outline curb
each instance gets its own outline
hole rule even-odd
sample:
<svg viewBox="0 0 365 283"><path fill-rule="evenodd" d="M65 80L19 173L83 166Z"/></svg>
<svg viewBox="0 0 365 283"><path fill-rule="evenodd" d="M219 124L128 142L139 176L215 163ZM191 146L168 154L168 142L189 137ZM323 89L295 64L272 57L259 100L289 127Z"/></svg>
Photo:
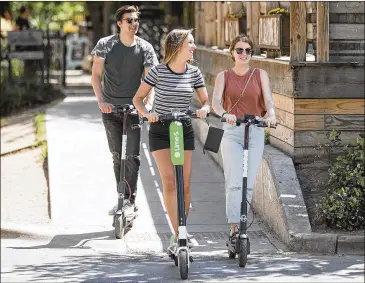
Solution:
<svg viewBox="0 0 365 283"><path fill-rule="evenodd" d="M331 233L323 234L309 231L311 230L308 217L308 228L306 232L301 225L295 225L292 219L285 217L284 221L291 227L295 228L296 227L303 231L303 233L298 232L294 232L290 229L283 232L288 236L284 237L279 234L277 234L282 242L286 244L291 251L298 252L309 252L315 254L327 254L350 255L364 255L364 235L347 235L347 236ZM193 120L193 127L196 133L196 137L203 145L206 138L208 127L207 123L205 121ZM217 154L207 151L208 155L221 167L221 156L219 151ZM215 123L215 119L210 118L209 124L219 127L219 123ZM279 186L282 180L276 180ZM282 207L283 212L285 208Z"/></svg>
<svg viewBox="0 0 365 283"><path fill-rule="evenodd" d="M289 244L289 248L296 251L301 252L305 252L307 251L312 253L346 255L364 255L364 235L345 236L337 234L330 233L326 234L312 232L310 233L299 233L290 235Z"/></svg>
<svg viewBox="0 0 365 283"><path fill-rule="evenodd" d="M359 235L349 236L339 235L337 239L337 254L344 255L364 255L364 242L365 238L364 235Z"/></svg>
<svg viewBox="0 0 365 283"><path fill-rule="evenodd" d="M332 233L324 234L315 233L311 232L312 233L302 233L290 234L289 241L288 245L290 250L301 252L307 252L323 254L332 254L332 255L336 254L337 239L337 235Z"/></svg>
<svg viewBox="0 0 365 283"><path fill-rule="evenodd" d="M1 222L1 238L4 239L13 239L21 237L32 238L49 238L54 236L53 229L51 226L47 226L27 224L21 224L5 222Z"/></svg>

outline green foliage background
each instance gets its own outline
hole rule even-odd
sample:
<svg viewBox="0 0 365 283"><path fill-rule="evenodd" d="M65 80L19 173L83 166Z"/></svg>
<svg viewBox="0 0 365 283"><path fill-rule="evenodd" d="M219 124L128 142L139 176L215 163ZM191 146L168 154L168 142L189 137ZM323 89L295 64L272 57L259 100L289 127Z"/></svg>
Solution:
<svg viewBox="0 0 365 283"><path fill-rule="evenodd" d="M19 10L21 6L25 6L29 9L31 16L31 23L35 28L45 30L48 24L51 30L56 30L60 29L62 25L67 23L71 23L75 14L87 13L87 9L86 2L74 2L70 1L60 2L50 2L40 1L34 2L18 1L10 2L10 11L14 21L19 14Z"/></svg>

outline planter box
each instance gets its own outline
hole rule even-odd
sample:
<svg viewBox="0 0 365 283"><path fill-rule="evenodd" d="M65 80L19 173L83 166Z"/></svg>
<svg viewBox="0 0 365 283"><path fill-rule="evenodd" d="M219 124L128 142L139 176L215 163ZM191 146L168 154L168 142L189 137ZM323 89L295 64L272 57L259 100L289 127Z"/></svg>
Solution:
<svg viewBox="0 0 365 283"><path fill-rule="evenodd" d="M224 42L226 46L229 46L234 38L241 33L246 33L247 27L247 23L246 16L239 18L225 18L224 21Z"/></svg>
<svg viewBox="0 0 365 283"><path fill-rule="evenodd" d="M290 15L285 15L279 14L277 15L264 15L259 17L259 47L272 51L272 50L279 51L290 52Z"/></svg>

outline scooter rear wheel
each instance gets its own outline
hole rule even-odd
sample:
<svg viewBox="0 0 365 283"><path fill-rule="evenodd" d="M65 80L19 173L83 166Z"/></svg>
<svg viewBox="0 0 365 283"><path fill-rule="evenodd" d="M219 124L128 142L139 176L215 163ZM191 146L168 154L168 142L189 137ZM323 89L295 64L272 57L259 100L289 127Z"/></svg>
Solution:
<svg viewBox="0 0 365 283"><path fill-rule="evenodd" d="M188 258L187 251L185 250L181 250L178 255L178 262L180 273L181 279L185 280L186 279L188 278Z"/></svg>
<svg viewBox="0 0 365 283"><path fill-rule="evenodd" d="M239 239L239 250L238 259L238 263L240 267L245 267L247 263L248 247L248 243L247 239L246 239L242 238L244 239Z"/></svg>
<svg viewBox="0 0 365 283"><path fill-rule="evenodd" d="M118 240L119 239L123 238L124 234L124 232L126 225L126 219L123 214L121 215L114 216L116 217L114 218L115 224L115 236Z"/></svg>

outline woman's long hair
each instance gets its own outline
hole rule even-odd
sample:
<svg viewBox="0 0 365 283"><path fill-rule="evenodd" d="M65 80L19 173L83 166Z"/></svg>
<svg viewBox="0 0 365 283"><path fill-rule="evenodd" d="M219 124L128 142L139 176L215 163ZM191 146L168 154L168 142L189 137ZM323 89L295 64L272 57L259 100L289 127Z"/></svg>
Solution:
<svg viewBox="0 0 365 283"><path fill-rule="evenodd" d="M169 32L164 41L163 46L163 64L167 64L174 60L179 52L182 45L185 40L192 31L191 29L175 29L170 32Z"/></svg>

